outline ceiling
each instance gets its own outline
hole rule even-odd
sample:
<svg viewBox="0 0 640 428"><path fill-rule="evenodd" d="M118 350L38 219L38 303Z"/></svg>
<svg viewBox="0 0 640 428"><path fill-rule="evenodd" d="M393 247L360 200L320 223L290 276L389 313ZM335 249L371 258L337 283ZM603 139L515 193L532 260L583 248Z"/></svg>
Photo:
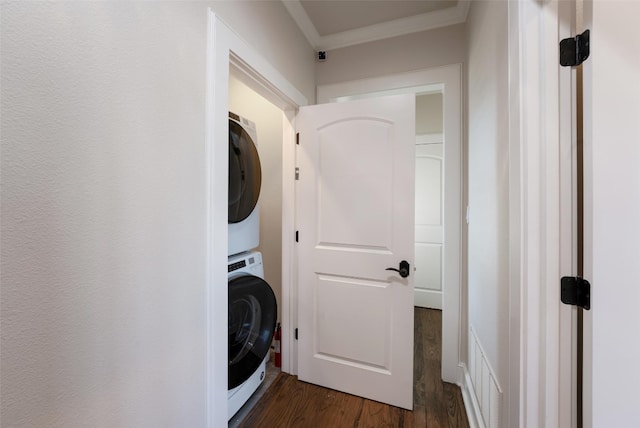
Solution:
<svg viewBox="0 0 640 428"><path fill-rule="evenodd" d="M281 0L312 46L317 50L328 50L412 33L465 22L470 0L301 0Z"/></svg>

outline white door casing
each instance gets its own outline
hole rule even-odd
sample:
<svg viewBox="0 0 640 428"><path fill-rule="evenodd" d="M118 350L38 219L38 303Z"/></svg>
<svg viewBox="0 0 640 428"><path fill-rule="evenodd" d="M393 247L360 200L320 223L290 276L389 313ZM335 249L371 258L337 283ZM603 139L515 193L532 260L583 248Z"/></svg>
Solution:
<svg viewBox="0 0 640 428"><path fill-rule="evenodd" d="M414 302L415 306L437 309L442 309L442 261L443 239L443 210L442 206L443 194L442 174L443 170L443 143L438 143L416 144L415 195L415 255Z"/></svg>
<svg viewBox="0 0 640 428"><path fill-rule="evenodd" d="M415 97L411 94L301 108L296 121L301 140L297 150L299 177L296 196L299 237L298 304L298 375L301 380L408 409L412 408L413 366L414 163ZM401 259L410 262L410 274L406 279L386 267L398 268Z"/></svg>

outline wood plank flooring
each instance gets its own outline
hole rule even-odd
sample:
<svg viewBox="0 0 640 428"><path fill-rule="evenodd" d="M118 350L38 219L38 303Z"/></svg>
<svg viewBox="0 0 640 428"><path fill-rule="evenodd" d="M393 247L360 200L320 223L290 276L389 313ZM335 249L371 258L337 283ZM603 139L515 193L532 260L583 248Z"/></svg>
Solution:
<svg viewBox="0 0 640 428"><path fill-rule="evenodd" d="M416 308L415 313L414 367L414 410L410 411L368 400L340 392L298 381L296 377L281 373L239 426L246 428L289 428L296 427L331 428L352 427L356 428L401 427L469 427L459 386L440 381L441 361L441 311Z"/></svg>

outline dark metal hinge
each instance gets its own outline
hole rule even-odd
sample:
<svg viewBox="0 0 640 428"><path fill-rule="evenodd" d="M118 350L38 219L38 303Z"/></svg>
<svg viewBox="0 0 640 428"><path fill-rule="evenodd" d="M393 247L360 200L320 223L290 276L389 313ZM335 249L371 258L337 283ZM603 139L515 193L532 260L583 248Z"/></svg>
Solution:
<svg viewBox="0 0 640 428"><path fill-rule="evenodd" d="M299 231L296 231L295 234L295 241L298 242L299 242Z"/></svg>
<svg viewBox="0 0 640 428"><path fill-rule="evenodd" d="M294 335L295 333L295 340L298 340L298 328L295 328Z"/></svg>
<svg viewBox="0 0 640 428"><path fill-rule="evenodd" d="M585 30L582 34L578 35L573 38L569 38L561 40L560 45L560 66L576 66L581 64L589 57L590 51L590 30Z"/></svg>
<svg viewBox="0 0 640 428"><path fill-rule="evenodd" d="M581 307L586 310L590 310L590 284L586 279L579 277L563 277L561 280L561 301L568 305L572 305Z"/></svg>
<svg viewBox="0 0 640 428"><path fill-rule="evenodd" d="M300 144L299 140L300 134L298 133L296 133L296 144L298 145Z"/></svg>
<svg viewBox="0 0 640 428"><path fill-rule="evenodd" d="M296 167L295 170L295 180L299 180L300 174L300 172L299 167Z"/></svg>

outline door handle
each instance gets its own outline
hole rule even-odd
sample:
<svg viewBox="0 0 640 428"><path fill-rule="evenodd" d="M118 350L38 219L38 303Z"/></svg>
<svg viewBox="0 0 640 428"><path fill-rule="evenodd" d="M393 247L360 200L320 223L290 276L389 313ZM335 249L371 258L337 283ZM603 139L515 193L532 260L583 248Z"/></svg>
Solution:
<svg viewBox="0 0 640 428"><path fill-rule="evenodd" d="M393 268L390 267L385 269L386 270L398 272L402 278L405 278L409 276L410 270L410 265L406 260L402 260L399 264L399 269Z"/></svg>

